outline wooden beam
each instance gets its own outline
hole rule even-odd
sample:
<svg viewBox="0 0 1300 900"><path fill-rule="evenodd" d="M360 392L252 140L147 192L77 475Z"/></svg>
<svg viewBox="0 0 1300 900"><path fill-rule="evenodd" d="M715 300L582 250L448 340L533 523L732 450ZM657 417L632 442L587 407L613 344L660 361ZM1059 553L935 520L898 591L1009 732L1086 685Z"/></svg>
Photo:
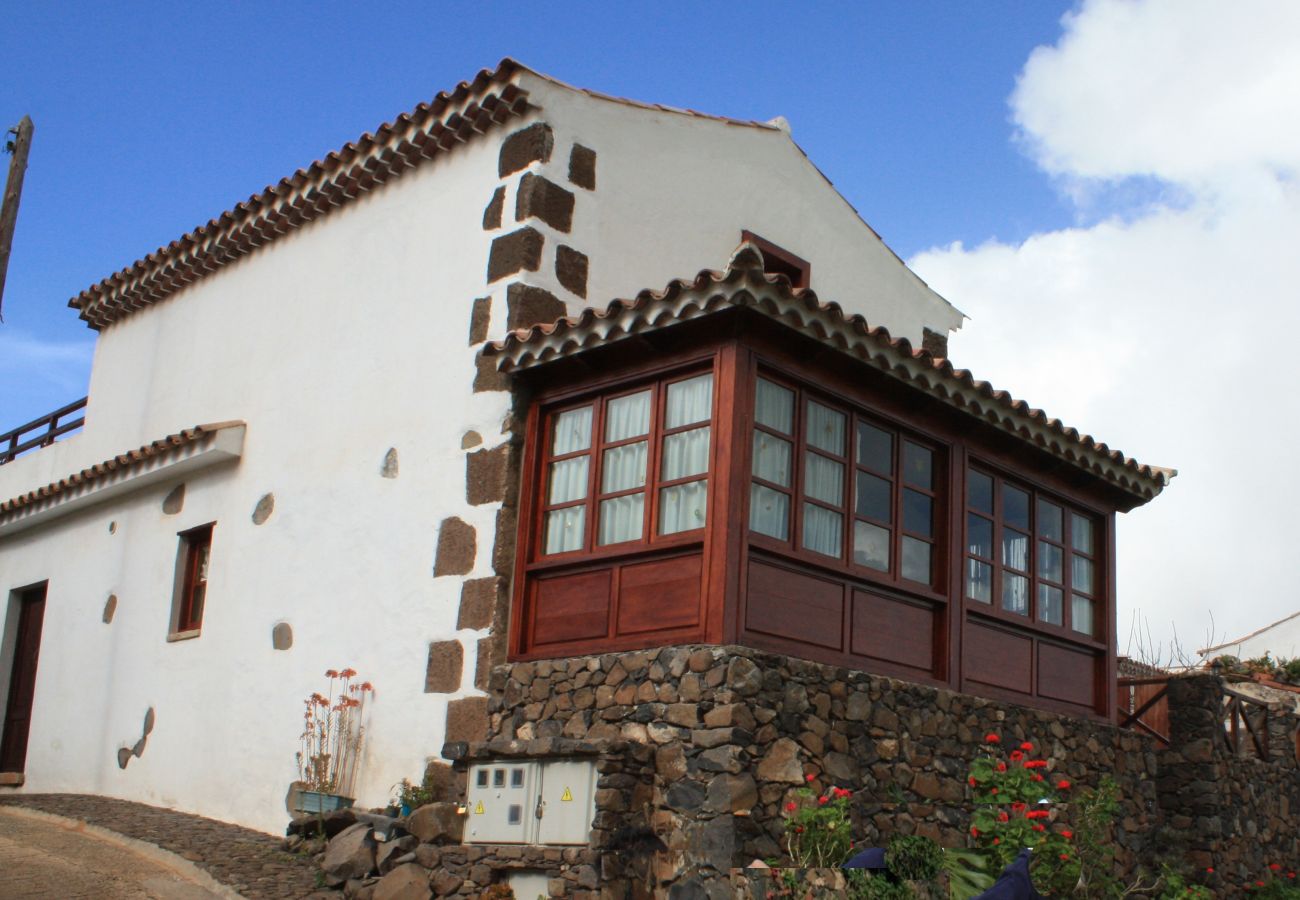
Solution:
<svg viewBox="0 0 1300 900"><path fill-rule="evenodd" d="M12 241L30 147L34 131L34 124L29 116L24 116L17 127L9 131L16 136L12 144L12 156L3 198L0 204L0 310L2 306L3 295Z"/></svg>

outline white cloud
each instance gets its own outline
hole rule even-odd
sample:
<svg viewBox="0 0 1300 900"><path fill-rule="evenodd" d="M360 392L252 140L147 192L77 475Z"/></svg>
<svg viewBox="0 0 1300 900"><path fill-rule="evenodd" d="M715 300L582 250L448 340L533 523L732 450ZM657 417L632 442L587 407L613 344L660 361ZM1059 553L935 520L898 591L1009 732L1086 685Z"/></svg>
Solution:
<svg viewBox="0 0 1300 900"><path fill-rule="evenodd" d="M1137 209L1112 209L1098 224L1036 235L1019 245L955 246L924 252L910 262L923 278L973 317L952 343L957 363L1140 459L1180 469L1180 477L1152 505L1120 519L1119 573L1121 638L1135 608L1148 617L1158 638L1169 639L1174 621L1185 644L1201 645L1212 609L1219 632L1238 634L1300 609L1300 593L1290 566L1300 535L1300 469L1291 458L1300 438L1293 343L1300 334L1300 126L1300 4L1224 4L1187 0L1101 1L1067 17L1061 41L1030 56L1011 101L1014 118L1037 161L1082 204L1121 195L1105 189L1127 178L1160 178L1171 186L1165 197Z"/></svg>

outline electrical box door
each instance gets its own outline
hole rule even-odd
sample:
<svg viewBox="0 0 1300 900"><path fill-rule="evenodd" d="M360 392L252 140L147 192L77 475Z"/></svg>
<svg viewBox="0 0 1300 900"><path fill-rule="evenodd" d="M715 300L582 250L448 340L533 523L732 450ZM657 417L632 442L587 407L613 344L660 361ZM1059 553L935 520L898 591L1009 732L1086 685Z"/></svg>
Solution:
<svg viewBox="0 0 1300 900"><path fill-rule="evenodd" d="M549 879L546 873L540 872L523 871L510 873L506 878L506 882L517 900L549 900L550 896L549 885Z"/></svg>
<svg viewBox="0 0 1300 900"><path fill-rule="evenodd" d="M594 794L597 775L594 760L547 761L542 767L540 816L538 842L544 844L587 844L590 838L594 813Z"/></svg>
<svg viewBox="0 0 1300 900"><path fill-rule="evenodd" d="M465 833L467 841L478 843L530 843L535 841L536 801L540 778L538 762L504 760L472 765L468 773L467 804Z"/></svg>

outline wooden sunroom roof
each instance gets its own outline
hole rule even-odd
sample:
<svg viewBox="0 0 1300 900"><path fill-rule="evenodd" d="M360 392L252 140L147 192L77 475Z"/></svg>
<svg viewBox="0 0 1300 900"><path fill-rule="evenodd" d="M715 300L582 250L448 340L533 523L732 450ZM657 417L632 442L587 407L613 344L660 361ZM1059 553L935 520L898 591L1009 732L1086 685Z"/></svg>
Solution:
<svg viewBox="0 0 1300 900"><path fill-rule="evenodd" d="M811 289L794 289L786 276L766 274L759 248L743 243L724 271L703 270L691 280L674 280L662 291L643 290L634 299L615 300L603 310L585 309L580 314L512 332L500 341L486 345L483 354L495 358L500 371L521 371L591 349L737 307L751 309L853 357L956 408L1111 483L1144 503L1156 497L1176 474L1176 470L1141 463L1054 418L924 349L914 348L906 338L893 338L884 327L872 326L860 315L846 315L838 303L822 303Z"/></svg>

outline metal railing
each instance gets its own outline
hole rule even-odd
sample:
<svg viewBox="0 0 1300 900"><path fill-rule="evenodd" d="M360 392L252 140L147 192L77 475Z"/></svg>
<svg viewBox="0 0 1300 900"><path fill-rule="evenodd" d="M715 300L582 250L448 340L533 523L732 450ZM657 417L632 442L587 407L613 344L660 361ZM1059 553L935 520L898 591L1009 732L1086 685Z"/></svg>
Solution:
<svg viewBox="0 0 1300 900"><path fill-rule="evenodd" d="M81 428L85 420L84 413L72 420L66 418L86 409L88 398L84 397L76 401L10 431L0 434L0 465L6 464L28 450L51 445L59 438Z"/></svg>

